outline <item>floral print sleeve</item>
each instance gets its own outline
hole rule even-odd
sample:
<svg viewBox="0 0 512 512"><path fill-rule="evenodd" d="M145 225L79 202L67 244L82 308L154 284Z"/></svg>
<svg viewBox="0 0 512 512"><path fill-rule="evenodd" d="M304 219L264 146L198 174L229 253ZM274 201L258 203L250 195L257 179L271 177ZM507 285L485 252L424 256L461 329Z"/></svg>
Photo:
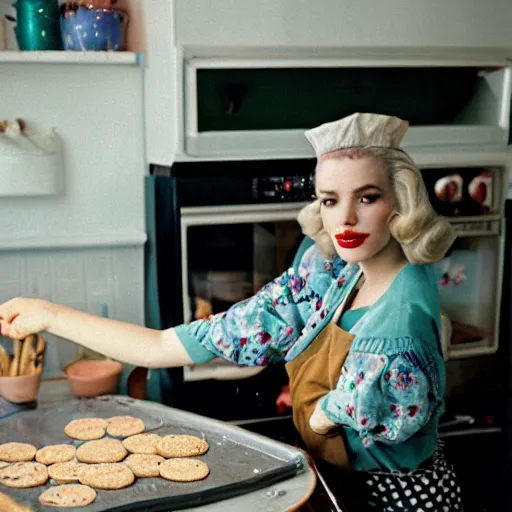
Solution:
<svg viewBox="0 0 512 512"><path fill-rule="evenodd" d="M429 377L424 371L424 367L415 351L408 351L392 356L358 352L350 353L344 365L336 388L321 399L318 404L332 424L345 425L357 431L364 445L368 446L376 440L387 444L402 443L419 431L429 420L438 403L434 379Z"/></svg>
<svg viewBox="0 0 512 512"><path fill-rule="evenodd" d="M276 279L265 286L254 296L233 306L224 313L213 315L207 319L195 321L189 324L177 327L176 332L194 362L199 364L218 356L240 365L253 366L260 366L283 361L286 353L299 337L307 319L322 306L322 298L333 280L331 267L326 268L324 260L315 246L311 246L303 253L298 262Z"/></svg>

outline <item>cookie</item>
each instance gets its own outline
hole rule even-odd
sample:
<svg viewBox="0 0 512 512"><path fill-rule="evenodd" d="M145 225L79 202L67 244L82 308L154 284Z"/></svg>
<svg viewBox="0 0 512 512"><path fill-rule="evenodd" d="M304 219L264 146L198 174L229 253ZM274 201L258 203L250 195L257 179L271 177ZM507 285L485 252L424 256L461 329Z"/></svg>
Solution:
<svg viewBox="0 0 512 512"><path fill-rule="evenodd" d="M0 461L11 462L21 462L32 461L37 451L36 447L30 444L13 442L0 445Z"/></svg>
<svg viewBox="0 0 512 512"><path fill-rule="evenodd" d="M159 465L160 476L168 480L180 482L191 482L201 480L208 476L210 471L208 465L198 459L190 458L180 458L176 459L170 459L163 462Z"/></svg>
<svg viewBox="0 0 512 512"><path fill-rule="evenodd" d="M124 462L132 471L136 477L144 478L151 477L159 477L159 464L165 460L164 458L158 455L150 454L130 454Z"/></svg>
<svg viewBox="0 0 512 512"><path fill-rule="evenodd" d="M32 512L32 509L28 507L22 506L6 495L0 492L0 511L5 512Z"/></svg>
<svg viewBox="0 0 512 512"><path fill-rule="evenodd" d="M10 464L9 462L1 461L0 462L0 469L1 469L9 465Z"/></svg>
<svg viewBox="0 0 512 512"><path fill-rule="evenodd" d="M128 437L122 441L123 446L131 453L140 454L157 454L157 444L161 439L160 435L147 433L145 434L140 434Z"/></svg>
<svg viewBox="0 0 512 512"><path fill-rule="evenodd" d="M45 491L38 497L41 504L50 506L71 508L72 507L82 507L91 504L95 499L97 494L95 490L88 486L77 484L70 484L66 485L62 485L50 488Z"/></svg>
<svg viewBox="0 0 512 512"><path fill-rule="evenodd" d="M196 456L204 454L208 450L209 446L207 442L195 436L187 435L167 435L162 438L157 445L157 453L167 458L186 457Z"/></svg>
<svg viewBox="0 0 512 512"><path fill-rule="evenodd" d="M74 439L87 441L88 440L99 439L104 436L107 424L106 420L97 418L84 418L71 421L64 429L65 434Z"/></svg>
<svg viewBox="0 0 512 512"><path fill-rule="evenodd" d="M48 473L50 478L56 482L61 484L68 483L77 482L79 479L79 472L83 465L84 464L74 461L69 461L71 462L56 463L48 467Z"/></svg>
<svg viewBox="0 0 512 512"><path fill-rule="evenodd" d="M37 451L35 457L36 461L48 466L52 464L59 463L67 462L73 459L76 452L76 448L72 445L59 444L61 445L50 445L42 448Z"/></svg>
<svg viewBox="0 0 512 512"><path fill-rule="evenodd" d="M131 485L135 479L133 472L123 463L109 463L105 464L85 465L80 472L79 480L82 484L90 486L94 488L110 490L120 489Z"/></svg>
<svg viewBox="0 0 512 512"><path fill-rule="evenodd" d="M0 470L0 483L7 487L18 488L24 488L35 487L44 484L48 479L48 473L46 465L36 462L16 462Z"/></svg>
<svg viewBox="0 0 512 512"><path fill-rule="evenodd" d="M107 433L114 437L125 437L130 436L144 432L145 428L144 422L138 418L130 416L117 416L111 418L108 420Z"/></svg>
<svg viewBox="0 0 512 512"><path fill-rule="evenodd" d="M106 438L85 443L77 449L76 454L78 461L88 463L111 463L118 462L124 459L128 453L120 441L115 439Z"/></svg>

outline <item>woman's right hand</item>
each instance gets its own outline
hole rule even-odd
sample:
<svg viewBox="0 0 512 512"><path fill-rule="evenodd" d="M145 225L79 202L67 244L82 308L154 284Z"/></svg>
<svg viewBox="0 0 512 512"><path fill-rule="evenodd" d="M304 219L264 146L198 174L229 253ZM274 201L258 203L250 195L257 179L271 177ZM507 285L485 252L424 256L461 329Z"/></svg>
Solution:
<svg viewBox="0 0 512 512"><path fill-rule="evenodd" d="M28 335L41 332L49 329L53 318L55 315L56 305L44 300L33 298L16 298L0 305L0 331L2 335L14 339L25 339Z"/></svg>
<svg viewBox="0 0 512 512"><path fill-rule="evenodd" d="M40 299L17 298L0 305L0 330L2 335L16 339L24 339L28 335L44 331L84 346L111 358L137 366L152 368L160 368L189 365L194 363L172 327L163 331L148 328L135 324L98 316Z"/></svg>

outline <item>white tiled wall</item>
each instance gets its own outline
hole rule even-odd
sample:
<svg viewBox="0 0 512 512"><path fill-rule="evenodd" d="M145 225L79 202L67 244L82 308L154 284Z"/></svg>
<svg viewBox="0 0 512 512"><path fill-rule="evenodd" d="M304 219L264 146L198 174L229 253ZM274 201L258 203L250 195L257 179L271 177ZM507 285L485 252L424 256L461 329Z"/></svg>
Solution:
<svg viewBox="0 0 512 512"><path fill-rule="evenodd" d="M18 296L43 298L84 311L120 320L143 324L143 252L140 247L127 247L125 248L103 248L48 250L10 251L0 252L0 303ZM44 335L49 342L44 377L50 377L60 375L64 366L76 357L77 345L50 335Z"/></svg>

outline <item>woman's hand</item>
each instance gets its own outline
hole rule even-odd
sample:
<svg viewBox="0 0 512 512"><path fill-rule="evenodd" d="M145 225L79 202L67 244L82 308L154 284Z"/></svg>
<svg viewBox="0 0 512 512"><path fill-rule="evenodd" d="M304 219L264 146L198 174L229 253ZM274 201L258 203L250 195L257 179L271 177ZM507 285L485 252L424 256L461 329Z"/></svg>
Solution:
<svg viewBox="0 0 512 512"><path fill-rule="evenodd" d="M162 332L131 323L105 318L39 299L17 298L0 305L0 331L2 335L16 339L24 339L29 335L43 331L77 343L111 358L137 366L152 368L160 368L189 365L194 363L172 327Z"/></svg>
<svg viewBox="0 0 512 512"><path fill-rule="evenodd" d="M14 339L23 339L32 334L38 333L42 331L49 330L53 319L55 317L56 305L44 300L27 298L16 298L0 305L0 331L2 335Z"/></svg>
<svg viewBox="0 0 512 512"><path fill-rule="evenodd" d="M316 433L322 435L326 435L332 428L336 427L336 424L330 420L322 409L319 402L318 402L313 413L310 418L309 424L311 429Z"/></svg>

